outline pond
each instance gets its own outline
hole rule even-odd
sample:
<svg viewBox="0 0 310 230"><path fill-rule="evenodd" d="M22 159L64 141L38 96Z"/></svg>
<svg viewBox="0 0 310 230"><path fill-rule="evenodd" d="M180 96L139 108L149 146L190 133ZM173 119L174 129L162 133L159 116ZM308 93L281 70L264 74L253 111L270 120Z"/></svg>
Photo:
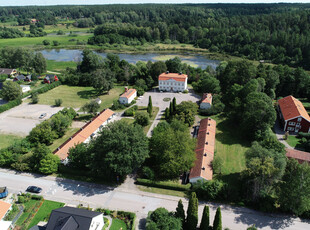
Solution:
<svg viewBox="0 0 310 230"><path fill-rule="evenodd" d="M220 61L218 60L212 60L201 54L189 53L157 53L116 53L119 56L121 60L123 59L130 63L134 64L139 61L147 62L148 61L152 61L152 62L161 60L162 61L178 56L183 62L188 64L194 67L200 67L204 70L207 66L211 66L214 69L219 65ZM59 61L73 61L77 62L82 60L82 50L74 49L76 50L60 49L53 49L51 50L44 50L40 51L46 59L50 60ZM107 56L107 53L103 53L95 52L104 58Z"/></svg>

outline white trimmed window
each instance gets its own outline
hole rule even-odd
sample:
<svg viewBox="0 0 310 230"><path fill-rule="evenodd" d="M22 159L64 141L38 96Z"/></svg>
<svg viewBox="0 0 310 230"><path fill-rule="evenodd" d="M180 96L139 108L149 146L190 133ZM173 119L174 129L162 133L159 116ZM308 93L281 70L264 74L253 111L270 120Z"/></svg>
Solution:
<svg viewBox="0 0 310 230"><path fill-rule="evenodd" d="M292 127L288 127L287 130L290 131L294 131L294 128Z"/></svg>
<svg viewBox="0 0 310 230"><path fill-rule="evenodd" d="M295 125L297 123L293 122L289 122L289 125Z"/></svg>
<svg viewBox="0 0 310 230"><path fill-rule="evenodd" d="M299 122L303 119L299 117L297 121Z"/></svg>

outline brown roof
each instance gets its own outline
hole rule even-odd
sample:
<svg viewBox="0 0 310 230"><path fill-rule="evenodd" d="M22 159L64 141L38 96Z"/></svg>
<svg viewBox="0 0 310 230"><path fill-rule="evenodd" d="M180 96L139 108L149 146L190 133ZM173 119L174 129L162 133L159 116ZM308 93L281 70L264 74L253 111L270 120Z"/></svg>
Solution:
<svg viewBox="0 0 310 230"><path fill-rule="evenodd" d="M309 115L301 102L297 99L292 96L288 96L279 100L278 101L279 106L281 110L284 120L289 120L296 117L301 116L310 122L310 118Z"/></svg>
<svg viewBox="0 0 310 230"><path fill-rule="evenodd" d="M0 74L9 74L7 75L12 74L13 71L17 72L16 71L15 69L12 69L0 68Z"/></svg>
<svg viewBox="0 0 310 230"><path fill-rule="evenodd" d="M69 149L80 143L82 143L93 133L110 117L115 113L113 111L109 109L105 109L90 122L88 123L83 127L76 133L54 151L54 154L58 155L62 161L68 157L68 155Z"/></svg>
<svg viewBox="0 0 310 230"><path fill-rule="evenodd" d="M11 205L10 203L5 202L1 200L0 201L0 220L2 220L2 219L6 214L9 209L10 209Z"/></svg>
<svg viewBox="0 0 310 230"><path fill-rule="evenodd" d="M160 75L158 80L167 80L174 79L176 81L185 82L188 76L184 74L174 73L163 73Z"/></svg>
<svg viewBox="0 0 310 230"><path fill-rule="evenodd" d="M309 162L310 164L310 153L308 152L301 151L293 149L286 149L286 155L288 158L292 158L298 160L300 162Z"/></svg>
<svg viewBox="0 0 310 230"><path fill-rule="evenodd" d="M136 91L136 89L130 89L128 90L121 95L120 97L130 98Z"/></svg>
<svg viewBox="0 0 310 230"><path fill-rule="evenodd" d="M202 103L207 103L211 104L212 100L212 94L210 93L204 93L202 99Z"/></svg>
<svg viewBox="0 0 310 230"><path fill-rule="evenodd" d="M191 169L189 178L191 179L194 178L199 177L203 178L207 180L212 180L213 175L213 171L212 166L211 164L214 158L215 141L216 125L216 121L210 118L206 118L201 120L200 123L199 131L198 132L197 143L195 153L196 151L196 159L194 167Z"/></svg>

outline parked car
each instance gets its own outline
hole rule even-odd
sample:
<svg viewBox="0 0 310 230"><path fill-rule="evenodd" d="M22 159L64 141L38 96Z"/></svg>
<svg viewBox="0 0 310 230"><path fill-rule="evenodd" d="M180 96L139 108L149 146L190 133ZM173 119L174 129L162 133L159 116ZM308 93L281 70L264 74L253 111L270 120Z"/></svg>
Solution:
<svg viewBox="0 0 310 230"><path fill-rule="evenodd" d="M42 113L39 117L40 119L44 119L42 118L46 117L47 113Z"/></svg>
<svg viewBox="0 0 310 230"><path fill-rule="evenodd" d="M30 186L25 190L28 192L36 193L40 193L42 190L42 188L35 186Z"/></svg>
<svg viewBox="0 0 310 230"><path fill-rule="evenodd" d="M8 191L6 187L0 187L0 198L4 198L7 197L8 193Z"/></svg>

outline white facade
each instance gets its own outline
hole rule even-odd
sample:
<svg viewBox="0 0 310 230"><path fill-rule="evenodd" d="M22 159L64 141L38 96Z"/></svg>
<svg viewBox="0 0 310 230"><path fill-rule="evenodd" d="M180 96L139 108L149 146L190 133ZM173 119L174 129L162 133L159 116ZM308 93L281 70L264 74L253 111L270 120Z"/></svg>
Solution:
<svg viewBox="0 0 310 230"><path fill-rule="evenodd" d="M187 78L182 81L176 81L175 79L171 78L172 79L164 80L159 80L159 90L162 91L169 91L182 92L187 89Z"/></svg>
<svg viewBox="0 0 310 230"><path fill-rule="evenodd" d="M104 225L103 214L101 214L93 218L90 226L89 230L100 230L102 229Z"/></svg>
<svg viewBox="0 0 310 230"><path fill-rule="evenodd" d="M31 89L29 85L20 85L21 89L22 87L22 92L24 93L30 91Z"/></svg>
<svg viewBox="0 0 310 230"><path fill-rule="evenodd" d="M128 96L130 97L122 96L119 98L119 102L122 104L130 104L137 96L137 92L135 89L135 91L132 95Z"/></svg>

